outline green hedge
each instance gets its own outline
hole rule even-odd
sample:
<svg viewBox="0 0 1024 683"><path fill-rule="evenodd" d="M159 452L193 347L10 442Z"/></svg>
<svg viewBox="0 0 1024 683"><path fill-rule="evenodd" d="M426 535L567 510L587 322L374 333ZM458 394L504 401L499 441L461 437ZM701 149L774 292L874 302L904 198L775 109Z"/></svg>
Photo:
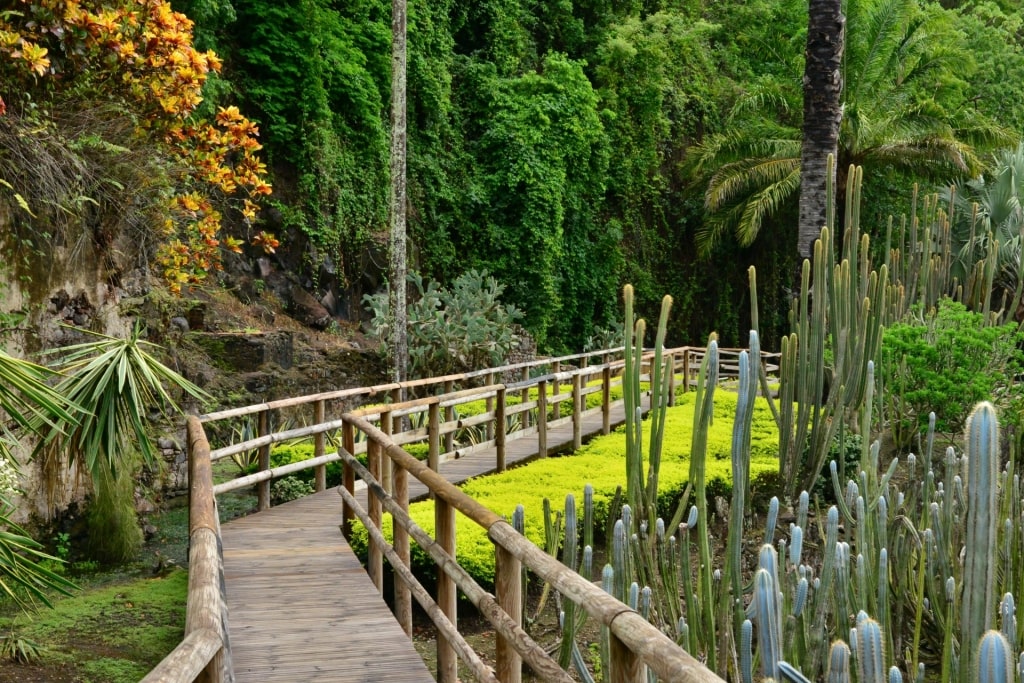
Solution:
<svg viewBox="0 0 1024 683"><path fill-rule="evenodd" d="M610 435L594 439L573 455L543 459L501 474L473 479L462 485L463 491L494 512L510 518L516 506L522 503L526 513L526 536L543 546L543 499L550 499L553 510L563 510L565 494L572 493L581 507L583 486L589 482L594 488L596 528L603 529L609 506L617 487L625 483L625 433L621 429ZM694 393L680 395L677 406L668 410L659 489L659 506L665 516L672 512L685 487L688 477ZM736 394L721 391L716 393L714 419L709 435L706 467L709 495L728 495L731 490L731 447L732 427L736 406ZM460 516L458 523L457 556L459 563L484 586L493 585L494 559L493 548L482 529ZM754 414L751 441L751 478L778 470L777 448L778 432L766 401L759 398ZM431 535L434 528L433 501L424 501L411 506L410 513L416 523ZM413 565L420 572L433 572L433 562L413 543ZM367 532L357 524L350 543L357 553L365 556ZM385 521L385 536L391 538L391 525Z"/></svg>

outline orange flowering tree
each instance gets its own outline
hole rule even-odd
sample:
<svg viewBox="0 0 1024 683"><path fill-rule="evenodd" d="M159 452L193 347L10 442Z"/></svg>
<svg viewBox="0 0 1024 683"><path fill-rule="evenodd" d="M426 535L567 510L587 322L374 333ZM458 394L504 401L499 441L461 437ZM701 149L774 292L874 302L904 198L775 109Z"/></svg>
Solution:
<svg viewBox="0 0 1024 683"><path fill-rule="evenodd" d="M210 73L222 68L215 53L197 51L192 44L192 21L172 8L167 0L16 0L11 9L0 10L0 94L11 101L0 100L0 117L18 96L40 102L55 94L71 95L83 91L123 104L126 114L134 118L138 138L153 141L172 163L174 192L167 200L166 213L155 258L172 289L178 292L184 284L200 282L212 271L220 268L222 250L241 251L242 241L223 233L224 210L234 211L250 229L257 215L259 198L271 192L264 164L258 157L257 127L233 107L220 108L213 120L197 120L193 115L202 100L202 88ZM249 233L253 243L271 252L279 244L272 233Z"/></svg>

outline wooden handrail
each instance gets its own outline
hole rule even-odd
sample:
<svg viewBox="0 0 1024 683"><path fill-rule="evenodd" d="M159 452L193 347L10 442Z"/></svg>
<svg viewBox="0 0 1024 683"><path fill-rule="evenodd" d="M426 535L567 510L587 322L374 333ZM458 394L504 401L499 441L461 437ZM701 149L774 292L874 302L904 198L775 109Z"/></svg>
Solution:
<svg viewBox="0 0 1024 683"><path fill-rule="evenodd" d="M219 517L213 487L209 446L201 422L191 415L187 422L189 477L189 577L184 640L166 658L143 679L143 683L191 683L198 680L208 683L230 683L233 679L227 631L227 609L223 591L223 560L221 552Z"/></svg>
<svg viewBox="0 0 1024 683"><path fill-rule="evenodd" d="M621 647L612 650L619 653L618 661L613 655L611 680L633 681L641 679L624 671L643 672L629 660L634 655L663 680L684 683L722 683L722 679L694 658L638 613L543 551L515 530L511 525L392 442L389 436L362 417L346 415L343 419L365 435L398 467L420 480L435 497L435 506L456 509L474 523L484 528L499 554L506 553L549 583L564 596L582 607L589 615L608 628ZM342 457L366 480L370 494L386 501L389 497L370 472L358 465L351 454L342 453ZM495 578L499 589L498 602L502 599L500 592L502 583L519 582L518 569L514 578L503 580L501 576ZM500 620L491 624L506 638L513 637ZM447 576L465 591L461 575ZM343 494L347 507L354 503L351 490ZM370 549L384 537L373 535ZM447 564L443 559L439 564L443 570ZM439 536L446 531L438 528L436 532ZM367 516L365 522L378 523Z"/></svg>

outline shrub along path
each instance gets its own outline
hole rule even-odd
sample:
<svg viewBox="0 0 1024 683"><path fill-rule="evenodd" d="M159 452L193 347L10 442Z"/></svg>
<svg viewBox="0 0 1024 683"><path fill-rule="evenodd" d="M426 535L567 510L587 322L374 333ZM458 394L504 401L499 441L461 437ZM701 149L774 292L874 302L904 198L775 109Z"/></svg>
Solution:
<svg viewBox="0 0 1024 683"><path fill-rule="evenodd" d="M471 478L496 473L496 448L492 447L440 463L439 471L450 483L459 484ZM508 441L506 445L506 468L521 465L538 458L538 439L536 435ZM548 455L572 451L573 426L570 422L553 428L549 427L547 433L547 445ZM603 416L599 413L583 417L581 424L581 435L584 442L602 433ZM427 488L414 477L409 477L410 503L427 498ZM625 404L619 403L610 409L610 423L612 430L625 423ZM357 497L365 508L367 504L366 491L357 481ZM646 392L641 399L644 413L648 412L650 399ZM335 491L328 491L336 497L340 499Z"/></svg>

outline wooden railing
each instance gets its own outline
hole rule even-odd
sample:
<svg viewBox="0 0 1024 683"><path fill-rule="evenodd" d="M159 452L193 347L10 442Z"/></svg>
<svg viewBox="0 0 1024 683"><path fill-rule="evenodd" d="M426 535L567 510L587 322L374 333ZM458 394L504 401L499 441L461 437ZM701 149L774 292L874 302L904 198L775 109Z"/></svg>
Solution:
<svg viewBox="0 0 1024 683"><path fill-rule="evenodd" d="M213 484L209 446L202 425L196 417L189 417L187 425L189 464L189 575L184 640L143 679L143 683L189 683L196 681L223 683L233 680L228 639L225 597L223 591L223 564L219 518Z"/></svg>
<svg viewBox="0 0 1024 683"><path fill-rule="evenodd" d="M665 681L717 682L721 681L635 612L539 549L496 516L436 473L440 462L484 448L495 447L497 471L505 469L505 447L511 440L537 435L540 455L545 455L547 429L573 422L573 448L580 448L582 418L600 412L604 434L610 430L613 387L621 385L622 348L441 377L322 393L215 412L189 419L190 561L188 614L184 641L145 678L144 682L189 683L194 680L222 683L233 680L224 603L216 494L256 485L259 510L270 507L270 480L313 467L317 491L326 488L325 465L343 460L344 528L358 517L370 531L368 572L379 590L383 585L383 559L387 557L396 576L395 616L411 634L411 596L417 597L439 628L439 681L455 681L456 652L484 680L519 682L522 660L549 680L571 680L521 628L520 571L525 566L582 607L612 633L612 682L642 681L647 666ZM496 551L496 600L479 587L453 559L456 509L488 532ZM496 674L491 674L454 628L456 588L464 593L491 622L498 634ZM425 484L435 499L436 537L432 540L408 522L408 474ZM203 424L256 416L257 437L210 451ZM436 598L431 598L413 578L409 566L410 535L433 557L440 567ZM686 390L695 380L705 349L682 347L665 351L674 366L669 395L674 398L676 381ZM257 472L213 486L211 462L231 455L259 451ZM271 469L270 453L273 443L313 438L314 458ZM272 432L273 413L313 406L313 425ZM737 349L720 349L720 379L735 375ZM379 532L383 508L397 520L393 545L386 544ZM356 473L368 488L369 510L363 510L354 497ZM425 464L407 453L401 446L426 441L429 453ZM455 436L482 426L484 437L477 444L461 445ZM483 400L484 412L459 419L457 406ZM327 435L341 431L341 444L335 453L326 453ZM763 354L762 363L769 373L777 369L777 355ZM341 416L327 420L327 405L341 404ZM586 409L586 396L600 394L598 406ZM403 392L428 394L400 402ZM391 403L355 407L382 397ZM368 470L355 459L358 453L367 455ZM497 381L509 377L520 378L508 383Z"/></svg>

